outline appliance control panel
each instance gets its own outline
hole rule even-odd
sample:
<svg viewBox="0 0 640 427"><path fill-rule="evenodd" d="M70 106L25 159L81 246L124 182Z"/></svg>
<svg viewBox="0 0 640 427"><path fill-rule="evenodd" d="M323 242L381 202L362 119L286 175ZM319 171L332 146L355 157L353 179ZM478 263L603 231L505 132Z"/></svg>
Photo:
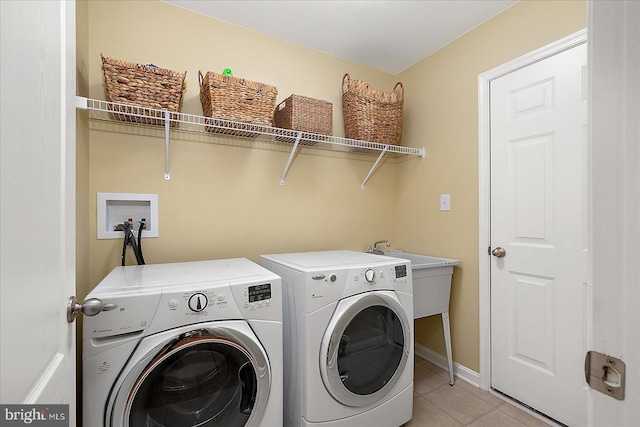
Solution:
<svg viewBox="0 0 640 427"><path fill-rule="evenodd" d="M179 314L187 319L190 318L196 318L202 316L206 317L212 309L225 309L228 302L227 295L229 292L227 287L219 287L221 288L209 289L204 288L195 290L178 292L164 292L158 314L162 316L162 312Z"/></svg>
<svg viewBox="0 0 640 427"><path fill-rule="evenodd" d="M403 284L408 283L410 267L406 264L398 264L398 265L378 267L374 268L364 268L353 273L353 282L365 283L371 285L390 286L388 285Z"/></svg>
<svg viewBox="0 0 640 427"><path fill-rule="evenodd" d="M412 293L411 267L408 261L402 262L395 263L343 269L332 271L317 271L309 273L305 290L307 303L305 309L307 313L318 309L329 303L351 295L374 290L393 290Z"/></svg>
<svg viewBox="0 0 640 427"><path fill-rule="evenodd" d="M211 314L215 311L218 313L217 318L220 314L227 313L231 317L233 311L239 307L252 310L264 309L270 306L273 294L271 283L261 283L242 287L242 298L234 297L230 287L228 285L209 289L203 289L187 292L167 294L163 295L163 300L170 296L165 310L179 312L186 316L207 316Z"/></svg>
<svg viewBox="0 0 640 427"><path fill-rule="evenodd" d="M231 319L254 319L277 320L281 319L280 282L280 280L245 284L223 285L195 287L188 288L181 290L163 291L153 323L150 327L148 333L160 331L178 326L214 320Z"/></svg>

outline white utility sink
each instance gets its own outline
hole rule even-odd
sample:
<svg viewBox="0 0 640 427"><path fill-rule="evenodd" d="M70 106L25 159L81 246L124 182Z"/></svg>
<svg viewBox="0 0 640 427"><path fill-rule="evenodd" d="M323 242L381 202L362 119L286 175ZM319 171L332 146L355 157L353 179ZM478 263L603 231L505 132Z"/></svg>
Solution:
<svg viewBox="0 0 640 427"><path fill-rule="evenodd" d="M414 319L438 314L442 315L443 326L449 371L450 385L454 385L454 376L451 345L449 314L449 306L453 266L458 264L459 260L435 257L404 252L400 250L383 251L384 255L409 260L412 268Z"/></svg>
<svg viewBox="0 0 640 427"><path fill-rule="evenodd" d="M454 266L458 264L459 260L443 258L407 253L400 250L383 251L384 255L404 259L411 261L413 284L414 314L414 319L438 314L449 311L449 307L451 284L451 280Z"/></svg>

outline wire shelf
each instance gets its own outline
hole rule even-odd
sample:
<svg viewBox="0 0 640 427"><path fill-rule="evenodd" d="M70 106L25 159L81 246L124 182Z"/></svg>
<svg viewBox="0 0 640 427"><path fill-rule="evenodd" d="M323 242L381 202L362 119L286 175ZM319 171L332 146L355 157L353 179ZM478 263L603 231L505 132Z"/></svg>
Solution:
<svg viewBox="0 0 640 427"><path fill-rule="evenodd" d="M286 168L281 180L282 184L298 146L312 146L316 148L333 150L338 149L349 152L380 154L366 179L362 184L362 188L383 156L388 154L393 156L410 155L424 157L424 148L418 148L390 145L311 133L234 121L148 108L81 97L77 97L77 108L88 110L90 119L95 120L114 121L156 127L163 126L165 130L166 158L165 179L169 179L169 142L170 130L204 134L258 139L264 141L288 144L292 146L292 151Z"/></svg>

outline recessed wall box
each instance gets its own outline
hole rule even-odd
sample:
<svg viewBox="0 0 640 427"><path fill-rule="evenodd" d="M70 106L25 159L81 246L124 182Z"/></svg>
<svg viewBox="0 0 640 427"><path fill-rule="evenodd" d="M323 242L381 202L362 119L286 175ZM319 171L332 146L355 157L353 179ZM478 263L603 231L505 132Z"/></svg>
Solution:
<svg viewBox="0 0 640 427"><path fill-rule="evenodd" d="M104 239L123 238L123 231L114 231L114 226L122 223L130 218L133 218L133 226L136 227L141 219L145 219L145 228L142 233L142 238L154 237L158 237L158 194L111 193L97 193L97 239Z"/></svg>

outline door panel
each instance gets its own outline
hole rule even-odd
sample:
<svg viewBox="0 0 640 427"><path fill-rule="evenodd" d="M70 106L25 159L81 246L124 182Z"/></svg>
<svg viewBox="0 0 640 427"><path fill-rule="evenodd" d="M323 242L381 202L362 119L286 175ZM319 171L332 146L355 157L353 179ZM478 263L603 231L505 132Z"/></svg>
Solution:
<svg viewBox="0 0 640 427"><path fill-rule="evenodd" d="M583 44L491 81L491 247L504 247L507 256L491 260L491 323L492 387L562 422L572 425L585 425L587 412L583 362L586 349L586 297L587 269L585 137L586 115L585 77L586 48Z"/></svg>
<svg viewBox="0 0 640 427"><path fill-rule="evenodd" d="M554 295L554 284L552 278L540 277L512 274L508 285L510 315L509 322L509 359L542 372L553 375L555 370L554 362L555 346L553 335L555 328L555 315L553 307ZM539 313L548 314L540 317Z"/></svg>
<svg viewBox="0 0 640 427"><path fill-rule="evenodd" d="M69 404L69 424L75 426L75 325L67 324L65 311L67 299L75 293L75 9L74 2L58 1L13 2L0 1L0 11L2 39L1 60L1 183L1 272L0 303L2 345L0 349L1 399L3 404Z"/></svg>
<svg viewBox="0 0 640 427"><path fill-rule="evenodd" d="M510 239L512 243L519 243L525 245L551 245L551 217L552 191L549 187L553 167L551 155L553 142L553 135L537 135L511 142L509 146L510 160L513 166L509 171L510 175L508 179L514 183L510 190L511 198L516 201L513 214L516 222L515 233Z"/></svg>

